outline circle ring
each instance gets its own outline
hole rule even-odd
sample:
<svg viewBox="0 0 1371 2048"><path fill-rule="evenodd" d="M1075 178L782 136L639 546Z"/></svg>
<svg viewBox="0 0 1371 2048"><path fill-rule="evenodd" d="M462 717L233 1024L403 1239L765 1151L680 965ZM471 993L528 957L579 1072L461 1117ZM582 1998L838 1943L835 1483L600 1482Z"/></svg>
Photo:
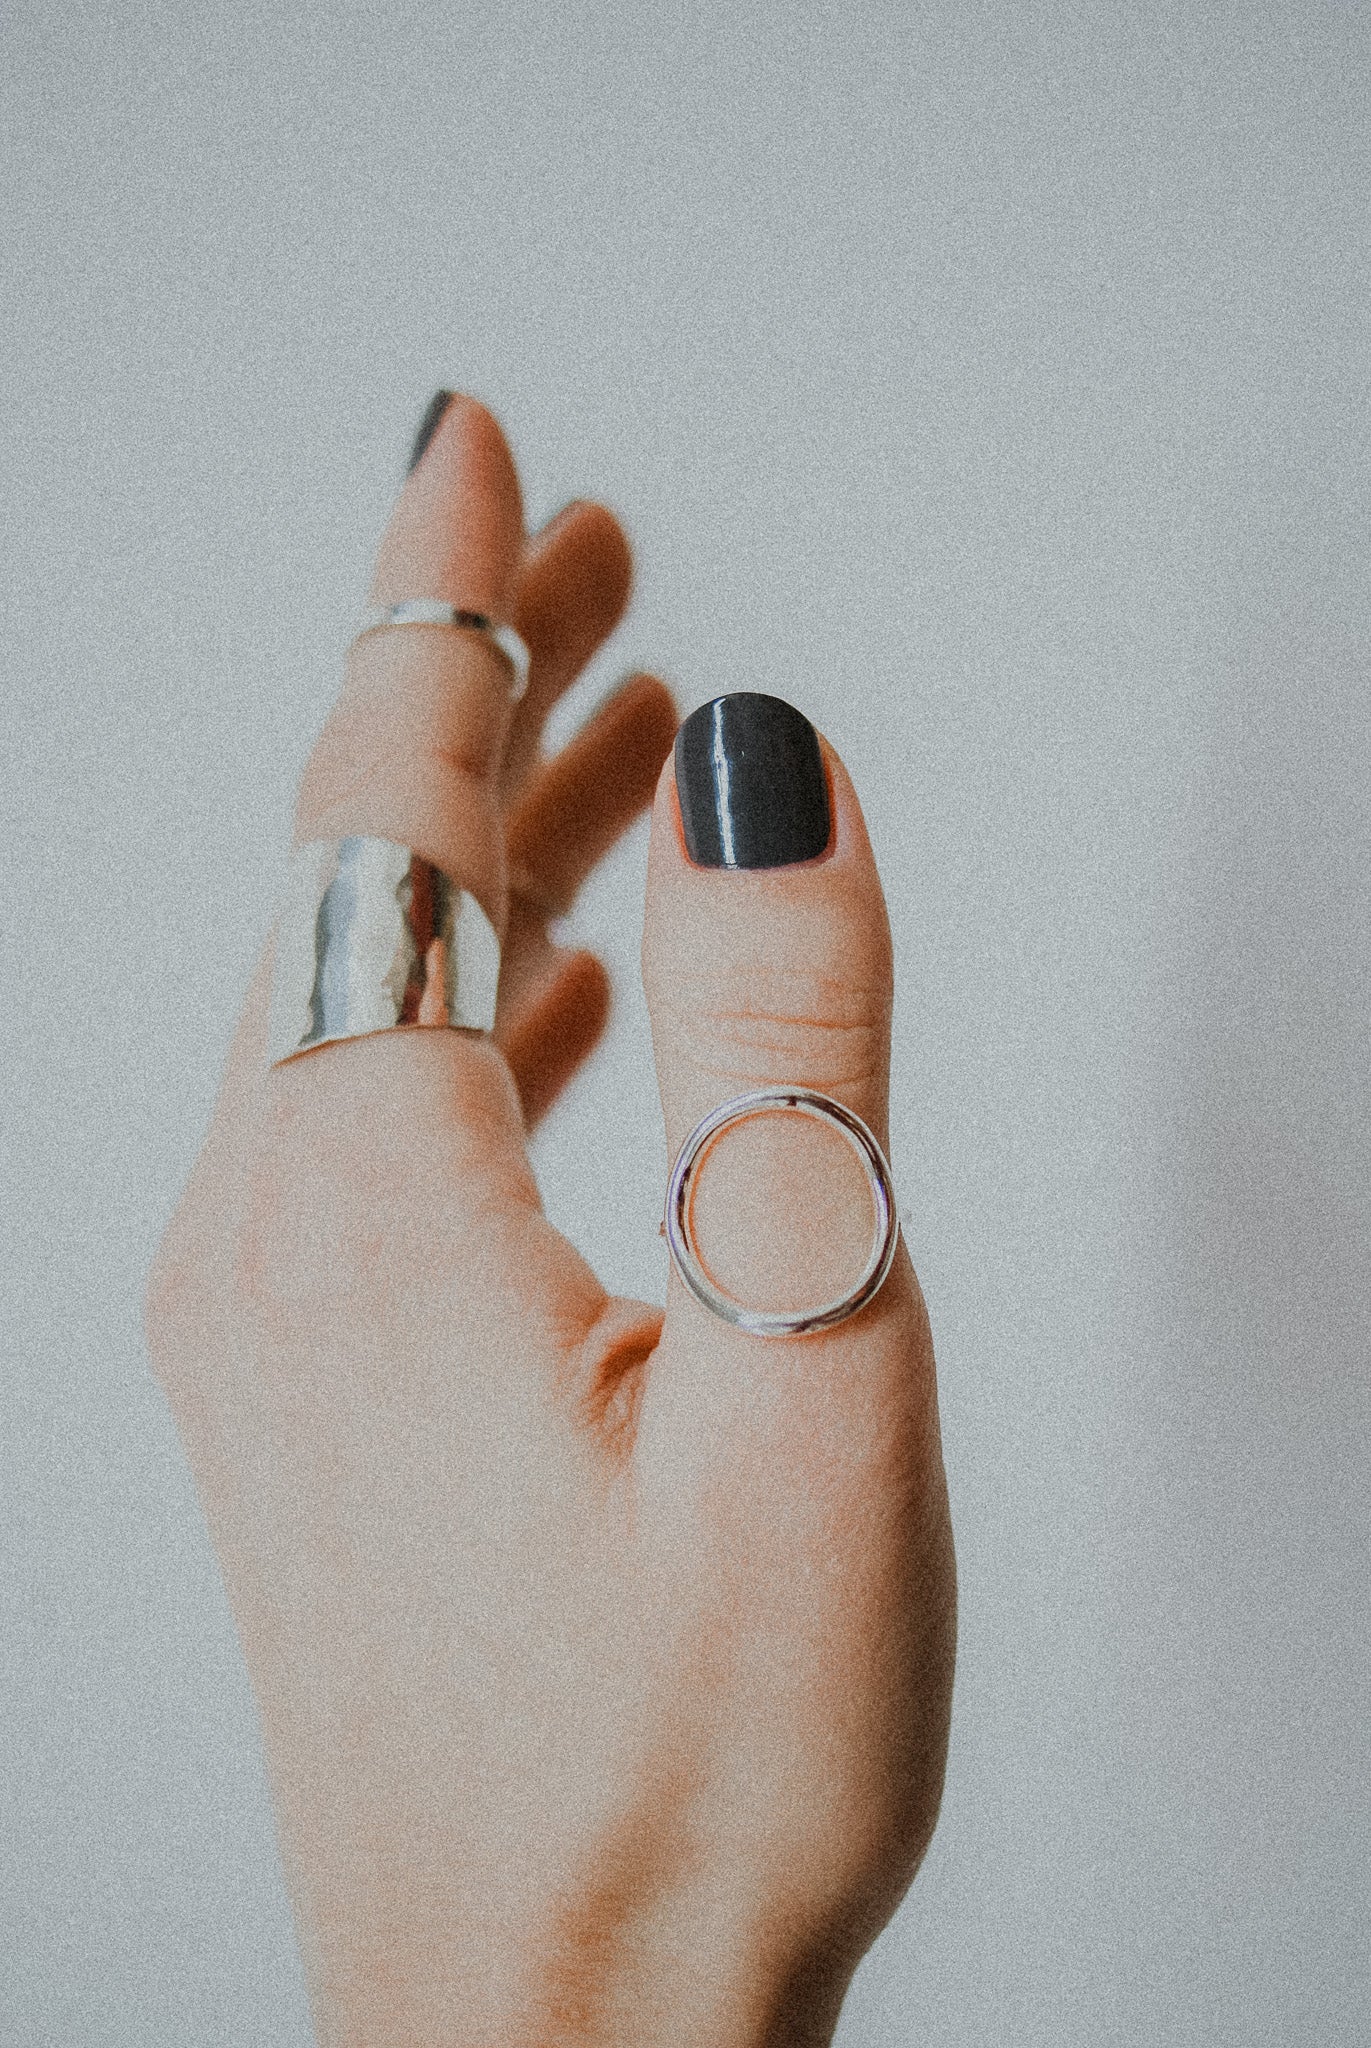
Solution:
<svg viewBox="0 0 1371 2048"><path fill-rule="evenodd" d="M796 1336L828 1329L858 1312L876 1295L891 1271L898 1243L899 1225L890 1167L874 1134L856 1113L819 1091L792 1085L780 1085L746 1092L717 1105L692 1130L677 1155L668 1183L664 1227L668 1248L681 1277L696 1299L731 1326L757 1336ZM695 1250L690 1219L693 1178L710 1144L732 1125L773 1110L792 1110L835 1126L853 1148L866 1170L876 1214L872 1248L856 1284L841 1296L818 1307L793 1311L754 1309L734 1299L713 1282Z"/></svg>

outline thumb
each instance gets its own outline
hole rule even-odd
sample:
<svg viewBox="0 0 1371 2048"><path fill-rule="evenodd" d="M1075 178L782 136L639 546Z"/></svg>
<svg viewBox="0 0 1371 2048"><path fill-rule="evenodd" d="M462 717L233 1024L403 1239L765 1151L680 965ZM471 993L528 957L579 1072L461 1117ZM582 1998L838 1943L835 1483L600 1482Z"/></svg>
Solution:
<svg viewBox="0 0 1371 2048"><path fill-rule="evenodd" d="M684 724L657 788L644 941L644 973L670 1158L702 1117L726 1098L770 1085L796 1084L823 1092L857 1113L886 1148L892 957L884 898L855 793L840 761L799 711L775 697L739 692L699 708ZM752 1307L800 1310L842 1296L858 1277L872 1244L874 1210L865 1168L839 1130L784 1110L732 1125L700 1162L691 1209L695 1246L722 1290ZM740 1333L695 1300L673 1268L666 1338L734 1356L740 1364L793 1363L794 1345L848 1344L864 1322L883 1321L916 1291L902 1258L904 1284L889 1283L869 1306L825 1335L776 1339Z"/></svg>

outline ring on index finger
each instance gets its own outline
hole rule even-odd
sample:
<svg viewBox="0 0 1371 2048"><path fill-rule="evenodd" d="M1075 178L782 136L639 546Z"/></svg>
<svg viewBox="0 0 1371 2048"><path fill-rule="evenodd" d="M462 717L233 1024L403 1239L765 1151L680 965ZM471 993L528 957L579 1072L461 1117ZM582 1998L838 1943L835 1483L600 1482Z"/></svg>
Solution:
<svg viewBox="0 0 1371 2048"><path fill-rule="evenodd" d="M351 835L299 846L291 856L284 901L276 929L268 1040L269 1060L276 1066L318 1046L398 1028L433 1027L488 1034L494 1025L501 960L500 939L477 899L416 850L376 836Z"/></svg>
<svg viewBox="0 0 1371 2048"><path fill-rule="evenodd" d="M357 637L398 627L425 626L460 630L482 635L509 667L513 679L509 693L510 703L518 703L528 688L530 657L527 645L512 627L499 623L485 614L460 607L440 599L418 598L387 605L372 606L364 615Z"/></svg>

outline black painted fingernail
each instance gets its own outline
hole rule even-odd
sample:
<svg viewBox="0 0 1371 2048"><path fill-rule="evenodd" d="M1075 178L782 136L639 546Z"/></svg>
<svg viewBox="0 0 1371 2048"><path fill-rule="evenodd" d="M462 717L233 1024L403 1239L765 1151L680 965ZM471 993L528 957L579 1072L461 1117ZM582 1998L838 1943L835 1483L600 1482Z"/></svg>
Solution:
<svg viewBox="0 0 1371 2048"><path fill-rule="evenodd" d="M739 692L716 699L694 711L679 729L675 746L675 771L687 852L696 865L748 869L779 867L816 857L828 846L831 826L825 770L816 732L804 715L783 700L759 693Z"/></svg>
<svg viewBox="0 0 1371 2048"><path fill-rule="evenodd" d="M440 389L435 393L426 410L416 432L407 467L407 474L411 474L418 465L454 395L450 390Z"/></svg>

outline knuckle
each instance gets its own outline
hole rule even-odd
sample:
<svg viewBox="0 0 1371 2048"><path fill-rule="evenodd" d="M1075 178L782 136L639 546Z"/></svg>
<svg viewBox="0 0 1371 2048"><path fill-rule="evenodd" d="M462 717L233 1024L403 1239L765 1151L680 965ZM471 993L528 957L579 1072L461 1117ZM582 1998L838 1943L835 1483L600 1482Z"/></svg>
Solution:
<svg viewBox="0 0 1371 2048"><path fill-rule="evenodd" d="M352 803L379 786L407 789L420 782L465 801L476 786L492 784L503 744L506 706L503 661L469 636L438 631L377 635L383 644L371 647L365 638L353 645L343 692L325 720L306 770L301 793L301 811L310 814ZM501 690L492 690L492 664L500 661Z"/></svg>
<svg viewBox="0 0 1371 2048"><path fill-rule="evenodd" d="M445 803L486 795L490 766L483 747L464 738L427 729L411 730L386 720L370 726L352 721L325 729L305 772L300 795L301 815L319 820L361 802L374 801L379 790L414 790L427 784Z"/></svg>
<svg viewBox="0 0 1371 2048"><path fill-rule="evenodd" d="M486 756L480 749L461 740L430 738L423 741L418 751L420 757L441 779L461 787L464 794L474 785L484 787L488 780L490 764ZM412 752L406 752L405 761L412 759Z"/></svg>
<svg viewBox="0 0 1371 2048"><path fill-rule="evenodd" d="M752 975L744 992L733 982L720 983L706 976L680 988L673 1001L677 1030L684 1048L697 1066L743 1080L764 1080L784 1071L787 1078L827 1087L864 1084L884 1071L891 1005L887 989L817 971L774 970Z"/></svg>

